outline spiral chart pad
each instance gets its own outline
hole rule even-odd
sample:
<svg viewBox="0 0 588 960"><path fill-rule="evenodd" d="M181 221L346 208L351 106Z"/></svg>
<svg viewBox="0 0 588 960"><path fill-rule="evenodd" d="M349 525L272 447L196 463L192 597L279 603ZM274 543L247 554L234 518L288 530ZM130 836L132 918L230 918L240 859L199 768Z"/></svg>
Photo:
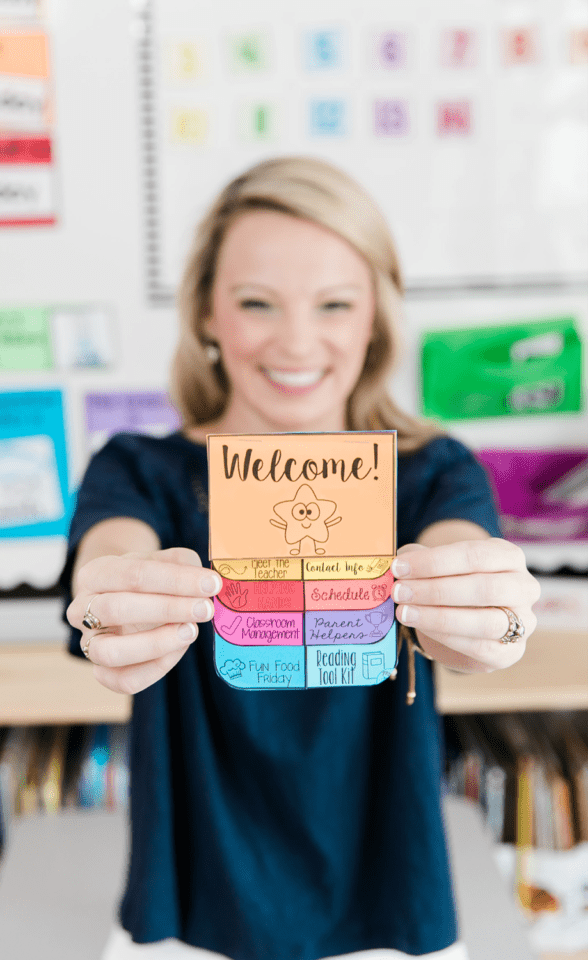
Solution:
<svg viewBox="0 0 588 960"><path fill-rule="evenodd" d="M208 436L210 527L210 559L224 583L214 602L215 667L220 677L232 686L249 690L294 689L375 685L394 673L397 656L391 565L396 552L396 431L321 434L221 435Z"/></svg>

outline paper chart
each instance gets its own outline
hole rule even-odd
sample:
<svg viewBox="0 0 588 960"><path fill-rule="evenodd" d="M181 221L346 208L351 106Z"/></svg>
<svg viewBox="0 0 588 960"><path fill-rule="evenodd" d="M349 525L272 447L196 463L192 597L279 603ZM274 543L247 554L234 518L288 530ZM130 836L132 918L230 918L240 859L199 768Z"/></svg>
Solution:
<svg viewBox="0 0 588 960"><path fill-rule="evenodd" d="M107 368L114 364L113 322L109 309L100 305L17 306L0 306L0 371L11 370L27 371L56 369L63 370L96 369Z"/></svg>
<svg viewBox="0 0 588 960"><path fill-rule="evenodd" d="M0 227L55 225L58 205L53 134L54 106L48 36L38 18L40 14L37 3L12 0L0 3Z"/></svg>
<svg viewBox="0 0 588 960"><path fill-rule="evenodd" d="M395 675L397 652L391 566L396 550L396 433L282 434L255 436L209 436L210 558L224 585L214 601L215 665L220 676L233 687L251 690L318 688L373 685Z"/></svg>

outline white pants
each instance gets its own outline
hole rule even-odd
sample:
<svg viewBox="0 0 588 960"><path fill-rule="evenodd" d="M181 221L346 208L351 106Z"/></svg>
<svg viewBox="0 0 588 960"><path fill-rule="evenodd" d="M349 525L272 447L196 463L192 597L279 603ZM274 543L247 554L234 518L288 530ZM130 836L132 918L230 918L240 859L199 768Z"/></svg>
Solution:
<svg viewBox="0 0 588 960"><path fill-rule="evenodd" d="M193 947L172 938L150 944L135 944L128 933L117 924L112 929L101 960L228 960L224 956L204 949ZM324 960L405 960L410 960L409 955L391 949L377 949L347 954L343 956L327 958ZM420 956L429 960L469 960L465 945L456 943L446 949Z"/></svg>

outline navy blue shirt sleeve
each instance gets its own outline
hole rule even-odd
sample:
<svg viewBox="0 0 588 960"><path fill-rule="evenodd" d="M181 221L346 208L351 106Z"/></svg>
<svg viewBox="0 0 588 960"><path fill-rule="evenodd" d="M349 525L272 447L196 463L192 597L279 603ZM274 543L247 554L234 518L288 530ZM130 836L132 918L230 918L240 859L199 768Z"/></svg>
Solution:
<svg viewBox="0 0 588 960"><path fill-rule="evenodd" d="M414 542L425 529L434 523L445 520L466 520L477 524L494 537L502 537L493 494L486 472L469 449L457 440L445 435L435 439L411 457L399 457L399 474L403 474L403 487L399 491L398 514L398 545Z"/></svg>
<svg viewBox="0 0 588 960"><path fill-rule="evenodd" d="M101 521L117 517L127 517L142 520L154 529L162 543L167 536L166 506L153 469L145 455L145 450L138 447L143 438L128 434L119 434L112 438L91 459L77 494L76 505L70 525L67 556L59 581L64 602L62 619L66 622L65 611L71 600L71 576L78 545L87 531ZM80 647L81 631L71 627L68 649L73 655L84 657Z"/></svg>

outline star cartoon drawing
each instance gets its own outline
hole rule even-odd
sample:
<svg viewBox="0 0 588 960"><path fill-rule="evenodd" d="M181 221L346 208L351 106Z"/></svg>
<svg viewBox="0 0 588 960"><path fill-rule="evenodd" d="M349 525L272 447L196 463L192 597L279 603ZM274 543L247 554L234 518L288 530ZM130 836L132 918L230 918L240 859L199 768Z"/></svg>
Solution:
<svg viewBox="0 0 588 960"><path fill-rule="evenodd" d="M283 531L287 543L296 545L290 551L290 555L300 555L302 541L306 538L312 539L316 555L325 554L325 549L316 545L328 541L330 527L340 522L342 518L333 516L337 509L337 505L334 501L318 498L312 489L308 484L302 484L298 489L291 500L282 501L274 505L273 511L281 519L277 520L272 518L269 522Z"/></svg>

